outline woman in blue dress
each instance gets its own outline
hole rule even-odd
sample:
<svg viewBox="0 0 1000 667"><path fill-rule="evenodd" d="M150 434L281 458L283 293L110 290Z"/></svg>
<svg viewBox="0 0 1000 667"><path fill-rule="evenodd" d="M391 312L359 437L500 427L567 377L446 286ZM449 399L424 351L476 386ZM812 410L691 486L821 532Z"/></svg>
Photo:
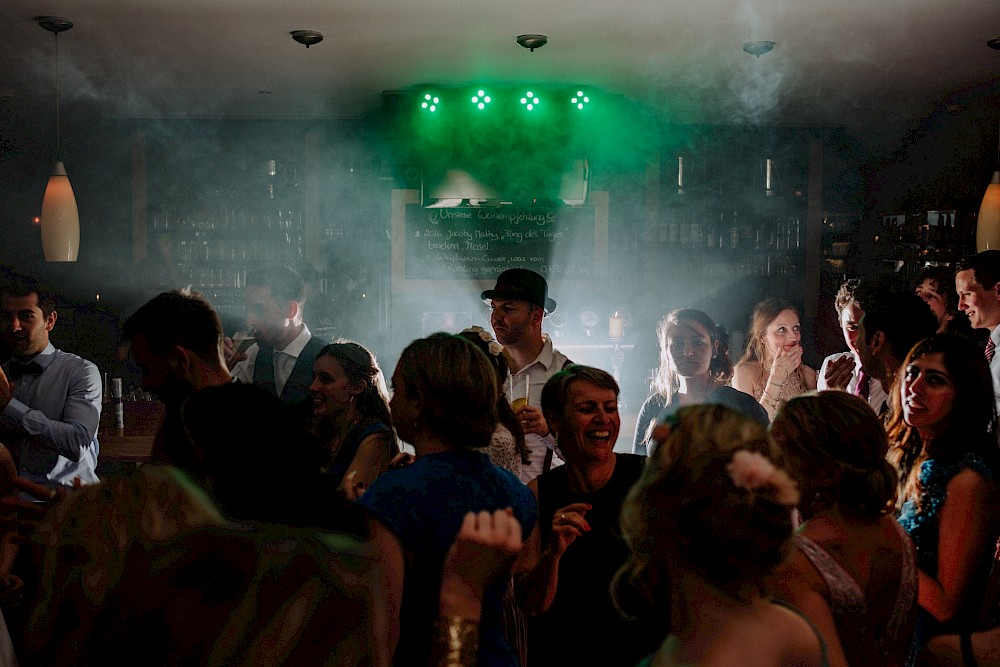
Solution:
<svg viewBox="0 0 1000 667"><path fill-rule="evenodd" d="M997 425L991 376L983 351L971 340L954 334L936 334L915 345L901 366L891 398L894 410L887 426L890 444L889 457L899 471L900 485L897 502L900 509L899 520L915 543L918 569L918 602L921 609L913 645L917 651L930 637L947 632L970 631L975 625L998 532L993 511L996 499Z"/></svg>
<svg viewBox="0 0 1000 667"><path fill-rule="evenodd" d="M461 618L438 619L443 564L468 512L493 512L509 508L527 534L535 526L537 510L534 497L513 473L492 464L485 452L497 423L498 384L489 360L475 345L461 337L441 333L412 342L403 352L392 377L393 393L390 405L394 424L401 439L413 445L417 458L409 466L380 475L358 500L396 534L404 548L406 563L400 624L401 632L395 655L396 665L427 665L435 634L465 636ZM496 581L483 595L477 662L479 666L518 665L518 661L503 631L501 604L509 576Z"/></svg>

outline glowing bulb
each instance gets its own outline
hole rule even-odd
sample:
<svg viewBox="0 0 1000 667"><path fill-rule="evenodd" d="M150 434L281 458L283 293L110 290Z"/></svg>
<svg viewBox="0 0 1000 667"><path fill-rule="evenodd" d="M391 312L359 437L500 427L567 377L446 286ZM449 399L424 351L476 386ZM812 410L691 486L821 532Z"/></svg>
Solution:
<svg viewBox="0 0 1000 667"><path fill-rule="evenodd" d="M484 110L491 101L491 97L486 94L485 90L479 89L476 95L471 96L471 102L480 110Z"/></svg>
<svg viewBox="0 0 1000 667"><path fill-rule="evenodd" d="M436 111L437 106L440 101L438 96L435 96L429 93L427 93L423 96L423 100L421 102L421 108L432 112Z"/></svg>

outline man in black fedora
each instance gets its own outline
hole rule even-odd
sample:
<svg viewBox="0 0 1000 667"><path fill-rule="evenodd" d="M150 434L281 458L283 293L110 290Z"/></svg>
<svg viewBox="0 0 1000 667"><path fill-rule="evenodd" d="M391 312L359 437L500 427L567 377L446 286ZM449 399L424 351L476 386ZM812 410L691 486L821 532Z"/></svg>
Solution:
<svg viewBox="0 0 1000 667"><path fill-rule="evenodd" d="M529 269L513 268L500 273L494 289L482 292L481 298L491 306L491 324L497 339L507 350L511 373L529 377L529 405L519 409L517 415L525 432L525 441L529 451L529 465L522 465L521 479L526 483L551 467L553 460L560 462L553 454L555 442L542 413L540 400L542 391L547 379L570 363L566 356L554 349L551 339L542 333L542 320L556 309L556 302L548 296L546 279Z"/></svg>

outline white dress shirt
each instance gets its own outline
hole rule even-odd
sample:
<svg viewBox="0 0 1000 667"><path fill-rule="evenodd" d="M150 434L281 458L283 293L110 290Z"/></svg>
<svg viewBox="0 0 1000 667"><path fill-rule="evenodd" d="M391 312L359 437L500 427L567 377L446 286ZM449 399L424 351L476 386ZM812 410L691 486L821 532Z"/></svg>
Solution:
<svg viewBox="0 0 1000 667"><path fill-rule="evenodd" d="M279 350L275 349L273 357L276 394L280 396L288 379L292 372L299 356L313 335L304 323L302 330L285 348ZM232 369L231 374L234 379L246 384L253 384L256 357L259 351L258 343L254 343L247 352L248 358L240 362Z"/></svg>

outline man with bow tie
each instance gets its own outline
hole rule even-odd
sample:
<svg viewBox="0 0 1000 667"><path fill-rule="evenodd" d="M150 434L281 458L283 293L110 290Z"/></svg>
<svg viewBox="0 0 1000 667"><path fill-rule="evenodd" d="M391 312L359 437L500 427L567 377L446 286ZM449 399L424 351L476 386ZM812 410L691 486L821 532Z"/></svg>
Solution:
<svg viewBox="0 0 1000 667"><path fill-rule="evenodd" d="M99 448L96 436L100 418L102 394L100 372L92 362L55 348L48 338L58 318L53 297L29 278L21 278L4 287L0 301L0 328L13 357L0 369L0 442L9 447L21 477L52 487L72 486L77 479L81 484L97 483L96 467Z"/></svg>
<svg viewBox="0 0 1000 667"><path fill-rule="evenodd" d="M244 355L235 351L231 339L225 338L226 357L233 377L244 383L260 385L287 403L302 404L310 398L308 388L312 380L312 369L315 358L325 344L322 340L313 337L303 321L303 309L306 299L305 283L296 271L286 266L277 266L259 270L247 275L245 293L248 326L256 331L256 341Z"/></svg>

